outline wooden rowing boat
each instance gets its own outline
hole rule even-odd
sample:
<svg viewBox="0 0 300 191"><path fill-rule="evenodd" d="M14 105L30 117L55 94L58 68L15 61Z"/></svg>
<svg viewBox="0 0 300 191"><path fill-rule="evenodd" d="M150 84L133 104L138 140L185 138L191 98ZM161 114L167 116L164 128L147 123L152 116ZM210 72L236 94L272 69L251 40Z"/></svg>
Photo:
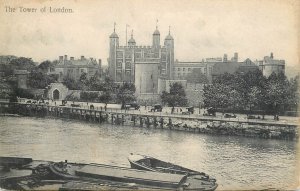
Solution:
<svg viewBox="0 0 300 191"><path fill-rule="evenodd" d="M200 176L202 180L212 181L216 181L215 179L211 178L206 174L203 172L201 172L193 170L177 165L157 159L153 157L137 154L131 154L128 158L129 161L132 168L142 170L146 170L156 172L168 173L175 174L185 174L190 176L194 175L198 175L199 178Z"/></svg>

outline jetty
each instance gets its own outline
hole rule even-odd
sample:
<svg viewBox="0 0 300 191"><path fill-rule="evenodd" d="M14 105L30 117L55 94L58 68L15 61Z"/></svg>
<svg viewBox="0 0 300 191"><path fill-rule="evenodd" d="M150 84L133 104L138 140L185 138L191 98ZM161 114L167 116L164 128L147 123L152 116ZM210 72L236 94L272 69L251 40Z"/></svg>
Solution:
<svg viewBox="0 0 300 191"><path fill-rule="evenodd" d="M140 113L134 110L106 109L102 108L86 108L62 106L56 106L43 104L21 103L16 103L0 102L0 113L6 113L26 116L47 117L45 116L53 117L86 121L96 123L109 123L114 125L127 126L134 126L142 128L157 128L171 130L184 131L196 133L200 133L228 135L274 139L287 139L289 140L298 139L298 124L295 122L271 121L267 120L230 118L221 118L208 116L182 115L167 114L160 112L156 112Z"/></svg>

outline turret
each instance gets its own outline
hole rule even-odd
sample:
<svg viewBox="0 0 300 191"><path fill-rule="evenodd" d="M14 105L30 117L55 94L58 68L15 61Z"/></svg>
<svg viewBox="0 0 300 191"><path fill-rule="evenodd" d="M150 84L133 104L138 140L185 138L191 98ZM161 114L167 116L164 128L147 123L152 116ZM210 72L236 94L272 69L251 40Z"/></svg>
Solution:
<svg viewBox="0 0 300 191"><path fill-rule="evenodd" d="M173 79L174 65L174 40L170 33L170 26L169 29L169 33L166 37L164 41L164 45L167 49L167 63L166 72L168 76L169 79Z"/></svg>
<svg viewBox="0 0 300 191"><path fill-rule="evenodd" d="M133 31L132 29L131 36L131 37L128 42L128 46L135 46L136 44L136 43L133 37Z"/></svg>
<svg viewBox="0 0 300 191"><path fill-rule="evenodd" d="M116 25L114 22L114 30L112 34L110 36L110 44L109 61L109 74L111 78L115 81L116 79L115 71L116 65L116 50L119 45L119 38L115 31L115 25Z"/></svg>
<svg viewBox="0 0 300 191"><path fill-rule="evenodd" d="M158 27L156 24L156 29L153 34L153 47L155 48L159 48L160 46L160 33L158 29Z"/></svg>

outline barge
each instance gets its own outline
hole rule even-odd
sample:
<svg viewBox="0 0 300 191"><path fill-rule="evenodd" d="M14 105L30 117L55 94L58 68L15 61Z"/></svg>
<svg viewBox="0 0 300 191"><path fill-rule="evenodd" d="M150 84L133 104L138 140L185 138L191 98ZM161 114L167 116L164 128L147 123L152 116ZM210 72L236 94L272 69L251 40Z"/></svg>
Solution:
<svg viewBox="0 0 300 191"><path fill-rule="evenodd" d="M154 189L165 190L216 190L217 184L205 181L196 177L190 176L183 174L170 174L155 172L134 169L102 164L97 164L69 163L68 161L60 162L42 161L29 159L10 157L0 157L0 166L5 167L0 170L0 187L6 189L29 190L40 189L63 190L150 190ZM25 170L25 174L20 173Z"/></svg>

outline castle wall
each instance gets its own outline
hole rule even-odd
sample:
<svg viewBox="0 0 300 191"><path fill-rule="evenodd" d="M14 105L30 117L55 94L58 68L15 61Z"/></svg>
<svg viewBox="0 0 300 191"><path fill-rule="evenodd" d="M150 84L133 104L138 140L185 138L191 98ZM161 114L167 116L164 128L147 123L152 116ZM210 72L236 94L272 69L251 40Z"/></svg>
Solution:
<svg viewBox="0 0 300 191"><path fill-rule="evenodd" d="M159 67L159 63L137 63L139 64L135 64L135 79L136 95L138 96L145 93L156 94L158 93L158 80L159 70L158 65Z"/></svg>

